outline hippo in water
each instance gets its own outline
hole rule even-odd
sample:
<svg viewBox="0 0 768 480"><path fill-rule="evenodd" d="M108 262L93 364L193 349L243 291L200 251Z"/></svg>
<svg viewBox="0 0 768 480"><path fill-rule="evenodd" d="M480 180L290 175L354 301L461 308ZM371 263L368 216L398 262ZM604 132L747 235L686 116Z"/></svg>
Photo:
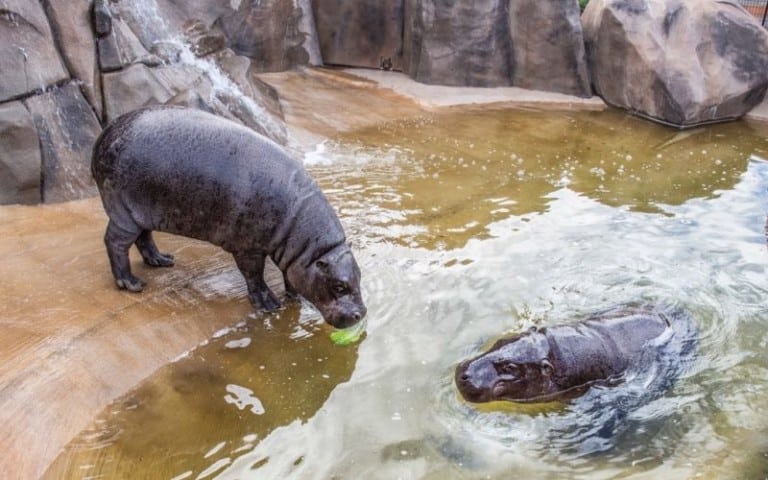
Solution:
<svg viewBox="0 0 768 480"><path fill-rule="evenodd" d="M136 245L145 263L152 266L172 266L175 262L171 255L160 253L152 237L152 231L157 230L208 241L232 253L239 269L245 278L251 303L257 308L272 311L280 308L280 303L263 279L266 258L270 257L283 273L287 293L299 293L317 307L327 322L336 328L345 328L359 322L366 313L360 290L360 270L347 243L339 219L324 195L303 167L274 142L241 125L205 112L177 107L152 107L132 112L118 118L102 132L93 149L92 169L109 221L104 240L117 287L138 293L146 283L132 274L128 254L131 245Z"/></svg>
<svg viewBox="0 0 768 480"><path fill-rule="evenodd" d="M524 333L497 341L488 351L459 365L455 372L455 381L459 391L465 400L475 403L502 400L525 403L543 402L572 399L584 393L591 385L617 385L629 370L650 368L657 357L688 356L695 341L696 326L688 313L680 309L645 305L619 307L596 314L579 323L538 329L534 327ZM671 362L656 362L668 367ZM680 373L669 371L659 375Z"/></svg>

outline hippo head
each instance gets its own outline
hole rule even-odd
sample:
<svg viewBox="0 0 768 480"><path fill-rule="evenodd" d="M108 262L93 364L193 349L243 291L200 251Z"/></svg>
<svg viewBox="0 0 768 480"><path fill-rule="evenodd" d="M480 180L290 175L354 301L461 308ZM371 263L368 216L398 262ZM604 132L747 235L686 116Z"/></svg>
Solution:
<svg viewBox="0 0 768 480"><path fill-rule="evenodd" d="M363 302L360 290L360 270L350 249L347 244L342 244L337 247L315 259L307 266L301 269L289 269L287 273L288 280L295 289L318 309L327 323L337 328L347 328L359 322L365 315L367 310Z"/></svg>
<svg viewBox="0 0 768 480"><path fill-rule="evenodd" d="M502 400L518 402L532 402L549 401L558 391L552 380L554 368L550 360L550 350L549 343L544 333L532 328L529 332L510 338L497 341L489 351L479 356L461 363L456 370L455 379L458 389L466 401L477 403Z"/></svg>

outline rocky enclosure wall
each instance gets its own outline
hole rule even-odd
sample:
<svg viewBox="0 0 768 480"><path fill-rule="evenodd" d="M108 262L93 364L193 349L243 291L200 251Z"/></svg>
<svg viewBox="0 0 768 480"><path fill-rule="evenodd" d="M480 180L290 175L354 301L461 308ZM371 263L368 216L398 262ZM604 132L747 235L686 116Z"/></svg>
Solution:
<svg viewBox="0 0 768 480"><path fill-rule="evenodd" d="M478 0L470 2L445 0L0 0L0 204L57 202L96 194L89 170L91 148L104 125L123 113L151 104L175 104L204 109L235 120L284 144L286 132L277 92L256 77L259 72L280 71L303 65L342 65L401 70L418 81L433 84L488 87L506 85L590 97L593 87L608 103L668 124L684 126L739 116L762 99L768 86L768 33L739 6L727 0L591 0L582 23L577 0ZM713 94L700 95L702 77ZM708 11L706 18L687 13Z"/></svg>

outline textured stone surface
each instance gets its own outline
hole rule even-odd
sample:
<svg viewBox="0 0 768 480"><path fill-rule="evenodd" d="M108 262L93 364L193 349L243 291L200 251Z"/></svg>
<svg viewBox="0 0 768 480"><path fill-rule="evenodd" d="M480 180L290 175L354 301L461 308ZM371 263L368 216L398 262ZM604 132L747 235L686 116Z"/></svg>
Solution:
<svg viewBox="0 0 768 480"><path fill-rule="evenodd" d="M0 104L0 204L19 203L35 204L40 201L41 160L40 147L35 126L32 117L21 101Z"/></svg>
<svg viewBox="0 0 768 480"><path fill-rule="evenodd" d="M136 64L125 69L104 75L104 91L107 119L111 121L119 116L135 109L150 105L169 103L197 107L204 105L203 109L236 120L280 143L286 143L286 132L276 92L256 78L248 68L251 60L242 57L221 61L225 66L229 64L232 73L228 76L216 65L207 63L205 71L194 65L171 65L152 68L142 64Z"/></svg>
<svg viewBox="0 0 768 480"><path fill-rule="evenodd" d="M539 2L532 0L482 0L474 2L456 2L441 0L405 0L405 20L403 50L404 71L418 81L431 84L462 86L515 86L585 96L590 96L578 7L575 0L561 0L549 2Z"/></svg>
<svg viewBox="0 0 768 480"><path fill-rule="evenodd" d="M276 71L288 69L298 65L321 64L310 0L262 0L258 1L200 0L182 1L174 0L159 0L155 2L142 2L138 8L135 4L121 3L112 5L112 11L125 20L147 49L151 51L159 44L183 37L180 33L187 32L187 39L207 54L222 48L230 48L238 54L250 57L259 71ZM199 32L206 32L201 38Z"/></svg>
<svg viewBox="0 0 768 480"><path fill-rule="evenodd" d="M737 4L727 0L715 2L699 0L591 0L583 14L584 32L593 85L598 93L608 103L664 123L683 127L740 117L761 101L768 86L768 32L750 15Z"/></svg>
<svg viewBox="0 0 768 480"><path fill-rule="evenodd" d="M393 69L400 70L402 66L404 0L360 0L353 2L342 0L312 0L320 47L324 63L328 64L380 68L382 59L391 59Z"/></svg>
<svg viewBox="0 0 768 480"><path fill-rule="evenodd" d="M136 64L121 70L104 74L103 83L105 102L105 112L107 120L111 121L123 114L141 107L157 104L162 104L183 91L193 89L203 81L202 74L191 67L167 66L152 68L143 64Z"/></svg>
<svg viewBox="0 0 768 480"><path fill-rule="evenodd" d="M250 57L259 71L279 71L288 69L298 65L310 64L310 55L304 45L309 32L301 32L300 25L304 11L292 2L281 0L263 0L259 2L241 2L237 12L220 18L218 23L228 41L228 46L238 54Z"/></svg>
<svg viewBox="0 0 768 480"><path fill-rule="evenodd" d="M143 63L149 65L157 65L161 63L159 58L149 52L144 46L136 34L122 17L119 10L115 7L111 7L107 0L96 0L93 9L93 21L94 29L97 34L97 48L99 65L102 72L109 72L121 69L136 63Z"/></svg>
<svg viewBox="0 0 768 480"><path fill-rule="evenodd" d="M65 63L71 75L81 81L81 87L87 99L100 117L102 105L100 79L97 62L95 38L93 34L91 18L91 0L47 0L45 3L48 16L51 22L54 37L62 55Z"/></svg>
<svg viewBox="0 0 768 480"><path fill-rule="evenodd" d="M23 102L32 115L38 134L42 157L42 198L44 202L54 202L72 200L95 195L96 191L90 172L90 160L92 147L101 129L99 122L77 85L71 83L37 96L30 97Z"/></svg>
<svg viewBox="0 0 768 480"><path fill-rule="evenodd" d="M30 92L42 89L69 77L54 44L52 33L46 15L38 1L22 0L4 0L0 5L0 102L12 98L21 96Z"/></svg>
<svg viewBox="0 0 768 480"><path fill-rule="evenodd" d="M578 3L572 0L550 0L546 2L524 0L510 1L510 31L513 32L512 48L514 63L512 70L512 85L528 89L546 90L586 97L591 95L582 28Z"/></svg>
<svg viewBox="0 0 768 480"><path fill-rule="evenodd" d="M482 0L475 2L453 2L437 0L406 0L404 36L404 71L418 81L431 84L462 86L498 86L511 84L510 75L511 71L507 0Z"/></svg>

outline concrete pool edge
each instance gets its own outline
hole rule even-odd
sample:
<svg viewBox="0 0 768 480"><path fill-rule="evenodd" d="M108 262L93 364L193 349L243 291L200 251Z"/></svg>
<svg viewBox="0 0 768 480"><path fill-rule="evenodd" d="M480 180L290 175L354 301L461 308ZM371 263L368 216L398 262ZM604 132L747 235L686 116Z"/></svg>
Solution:
<svg viewBox="0 0 768 480"><path fill-rule="evenodd" d="M601 110L608 107L598 96L585 98L554 92L532 90L516 87L494 87L490 88L429 85L417 82L403 73L391 71L358 69L343 69L342 71L376 83L379 87L390 89L404 96L411 98L425 108L435 108L479 104L536 105L594 110Z"/></svg>

